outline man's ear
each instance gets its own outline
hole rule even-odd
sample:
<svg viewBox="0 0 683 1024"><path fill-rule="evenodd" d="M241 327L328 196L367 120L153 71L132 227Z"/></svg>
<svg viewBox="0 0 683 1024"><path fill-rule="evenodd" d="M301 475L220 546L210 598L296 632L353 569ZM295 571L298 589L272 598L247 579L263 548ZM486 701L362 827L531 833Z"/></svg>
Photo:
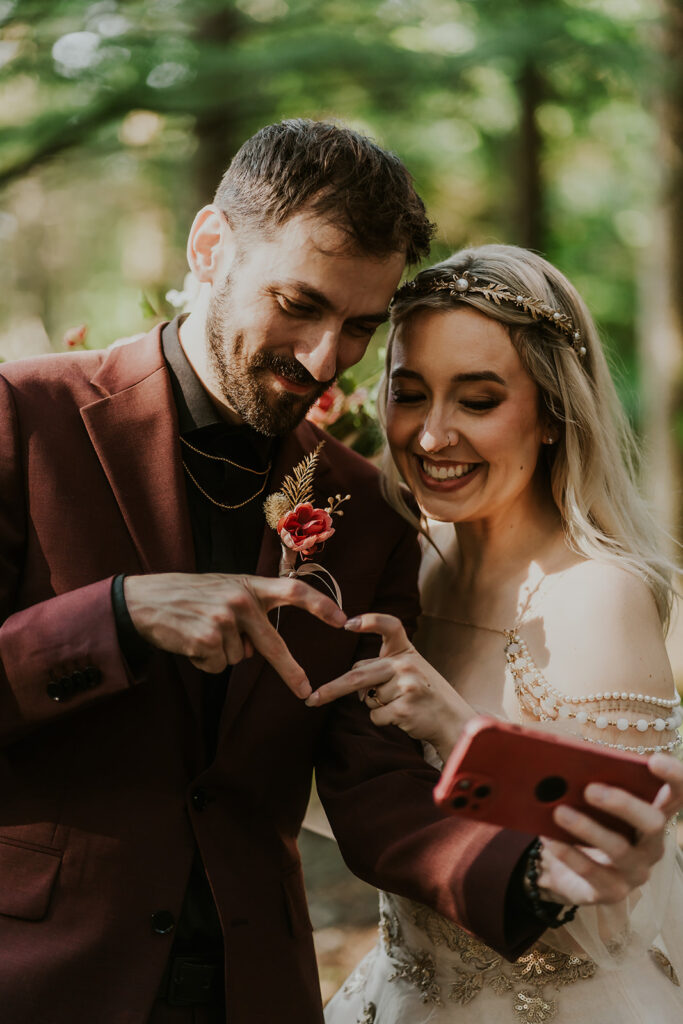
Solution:
<svg viewBox="0 0 683 1024"><path fill-rule="evenodd" d="M235 242L234 233L226 217L219 208L212 204L202 208L196 215L189 233L187 248L187 257L190 268L195 276L200 282L214 284L218 277L222 278L229 269L235 255Z"/></svg>

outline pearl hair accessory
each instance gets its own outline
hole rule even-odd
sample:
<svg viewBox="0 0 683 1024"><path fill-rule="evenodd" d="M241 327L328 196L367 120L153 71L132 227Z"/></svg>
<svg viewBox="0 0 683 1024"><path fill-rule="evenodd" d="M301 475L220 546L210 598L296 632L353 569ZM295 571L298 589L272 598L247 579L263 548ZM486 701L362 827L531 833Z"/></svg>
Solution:
<svg viewBox="0 0 683 1024"><path fill-rule="evenodd" d="M587 354L580 330L576 328L570 316L556 309L539 299L512 292L503 284L491 282L484 283L468 270L451 272L442 268L436 268L424 271L398 289L392 301L392 307L403 298L411 296L420 296L445 291L456 299L472 294L478 294L499 306L503 302L510 302L527 312L534 320L542 319L548 321L550 325L567 336L570 345L580 359Z"/></svg>

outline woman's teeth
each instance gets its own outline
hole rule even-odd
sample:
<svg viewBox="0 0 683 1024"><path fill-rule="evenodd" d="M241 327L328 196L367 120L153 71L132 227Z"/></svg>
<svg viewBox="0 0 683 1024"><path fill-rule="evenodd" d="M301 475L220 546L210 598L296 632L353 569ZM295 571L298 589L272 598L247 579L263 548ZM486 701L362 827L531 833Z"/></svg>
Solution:
<svg viewBox="0 0 683 1024"><path fill-rule="evenodd" d="M463 464L451 465L447 467L438 465L421 460L421 465L424 472L433 479L440 480L459 478L469 473L475 469L478 464Z"/></svg>

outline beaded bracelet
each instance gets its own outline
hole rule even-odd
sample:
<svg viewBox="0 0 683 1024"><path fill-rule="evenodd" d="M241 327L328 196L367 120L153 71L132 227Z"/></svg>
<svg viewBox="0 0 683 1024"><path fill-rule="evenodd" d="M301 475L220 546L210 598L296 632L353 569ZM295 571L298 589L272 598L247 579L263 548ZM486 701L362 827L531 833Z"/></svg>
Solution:
<svg viewBox="0 0 683 1024"><path fill-rule="evenodd" d="M548 928L556 929L573 920L578 909L577 905L572 906L560 917L549 908L559 905L542 900L537 883L540 872L540 861L542 850L542 842L538 837L532 844L529 850L525 874L525 878L528 886L527 894L533 910L534 916Z"/></svg>

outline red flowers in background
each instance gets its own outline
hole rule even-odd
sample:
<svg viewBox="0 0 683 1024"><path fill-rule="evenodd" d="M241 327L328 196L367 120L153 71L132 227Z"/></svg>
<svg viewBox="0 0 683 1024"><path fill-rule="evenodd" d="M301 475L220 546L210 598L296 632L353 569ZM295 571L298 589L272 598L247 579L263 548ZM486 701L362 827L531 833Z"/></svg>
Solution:
<svg viewBox="0 0 683 1024"><path fill-rule="evenodd" d="M68 329L63 336L63 342L68 349L80 349L85 348L88 331L88 327L85 323Z"/></svg>

